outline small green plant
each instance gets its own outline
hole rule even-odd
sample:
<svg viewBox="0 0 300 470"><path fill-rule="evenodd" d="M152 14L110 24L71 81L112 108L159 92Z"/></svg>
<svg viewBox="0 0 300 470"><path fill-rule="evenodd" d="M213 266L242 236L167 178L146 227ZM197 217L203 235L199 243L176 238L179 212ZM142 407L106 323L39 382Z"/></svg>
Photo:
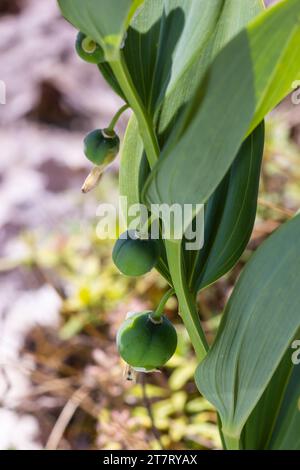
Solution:
<svg viewBox="0 0 300 470"><path fill-rule="evenodd" d="M267 11L261 0L215 0L156 0L108 0L58 0L59 5L64 16L80 31L103 49L105 61L97 64L99 70L112 88L126 102L109 126L111 132L122 111L130 106L133 114L129 122L122 147L120 173L120 190L130 205L144 203L150 215L159 219L161 232L164 220L151 209L156 205L177 206L183 209L188 204L194 206L178 237L173 221L169 222L169 237L159 237L159 259L145 262L144 273L154 265L177 295L180 314L194 348L199 364L195 374L196 383L200 391L216 408L220 418L219 430L225 449L275 449L300 448L299 438L300 414L297 402L300 394L300 376L291 360L291 346L300 328L298 308L300 300L300 216L295 216L267 240L248 262L226 307L214 345L208 345L197 307L197 294L225 274L236 264L248 243L255 220L258 190L264 143L264 118L292 89L292 83L300 77L299 39L300 35L300 0L283 0ZM148 368L159 367L168 355L160 341L155 342L155 349L148 359L144 343L130 350L124 346L136 327L150 341L153 333L163 327L153 324L146 313L128 319L120 330L118 343L121 355L127 362ZM135 260L131 260L132 245L118 241L114 256L117 267L126 274L135 274ZM204 206L204 247L190 250L187 243L189 229L194 225ZM92 176L92 187L101 172L97 167ZM97 165L101 160L93 150L92 161ZM169 353L176 342L171 339ZM123 256L119 260L118 247ZM122 251L128 249L128 258Z"/></svg>

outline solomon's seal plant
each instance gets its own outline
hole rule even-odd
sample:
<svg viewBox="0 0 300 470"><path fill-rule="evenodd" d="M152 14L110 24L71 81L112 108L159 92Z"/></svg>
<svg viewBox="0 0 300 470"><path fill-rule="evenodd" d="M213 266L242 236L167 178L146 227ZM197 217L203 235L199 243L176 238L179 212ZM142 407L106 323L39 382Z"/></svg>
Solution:
<svg viewBox="0 0 300 470"><path fill-rule="evenodd" d="M209 346L203 329L196 301L197 294L229 271L239 259L249 241L255 218L264 139L264 118L292 89L292 83L300 78L300 0L282 0L266 11L261 0L86 0L58 0L64 17L89 39L81 41L80 46L87 53L95 53L95 43L103 50L104 60L96 65L108 83L132 111L121 150L120 191L130 204L145 203L150 217L153 205L204 207L205 239L202 249L190 251L186 246L187 230L195 221L198 212L193 210L178 236L158 239L159 251L158 259L143 257L143 271L147 271L153 264L177 295L180 315L189 335L199 362L195 377L198 388L217 409L219 416L219 429L225 449L300 449L299 431L300 419L298 400L300 393L300 374L290 360L290 347L300 328L300 215L296 215L273 234L257 251L246 266L225 309L215 342ZM146 368L160 367L175 348L175 336L169 322L165 318L157 325L150 313L141 313L125 322L118 335L119 352L127 362ZM86 153L95 165L84 190L91 188L100 177L102 161L107 161L102 149L102 140L110 136L99 132ZM117 243L114 254L115 262L124 273L135 274L135 263L124 254L136 247L121 241ZM159 331L167 330L168 341L163 345ZM144 339L142 344L136 343L136 332ZM156 347L147 350L148 341ZM132 351L128 345L133 340Z"/></svg>

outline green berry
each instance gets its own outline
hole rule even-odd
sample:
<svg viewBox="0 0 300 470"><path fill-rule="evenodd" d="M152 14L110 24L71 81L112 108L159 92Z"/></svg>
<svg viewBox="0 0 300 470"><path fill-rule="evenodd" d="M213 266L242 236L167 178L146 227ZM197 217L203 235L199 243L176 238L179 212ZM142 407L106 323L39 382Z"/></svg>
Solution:
<svg viewBox="0 0 300 470"><path fill-rule="evenodd" d="M79 32L76 39L75 47L77 52L81 59L85 61L90 63L97 64L105 62L104 52L102 48L91 38L87 36L83 33Z"/></svg>
<svg viewBox="0 0 300 470"><path fill-rule="evenodd" d="M134 230L130 230L121 235L115 244L112 255L114 263L121 273L128 276L140 276L145 274L151 270L157 263L159 258L159 246L156 240L146 239L140 239Z"/></svg>
<svg viewBox="0 0 300 470"><path fill-rule="evenodd" d="M120 140L113 130L109 132L101 129L98 129L91 132L85 137L84 142L84 152L87 158L97 166L105 166L111 163L114 159L118 153L120 144Z"/></svg>
<svg viewBox="0 0 300 470"><path fill-rule="evenodd" d="M120 328L117 335L117 345L119 353L123 360L132 367L150 370L162 367L173 355L177 346L177 334L175 329L171 322L163 315L159 322L151 320L151 311L135 313L125 321Z"/></svg>

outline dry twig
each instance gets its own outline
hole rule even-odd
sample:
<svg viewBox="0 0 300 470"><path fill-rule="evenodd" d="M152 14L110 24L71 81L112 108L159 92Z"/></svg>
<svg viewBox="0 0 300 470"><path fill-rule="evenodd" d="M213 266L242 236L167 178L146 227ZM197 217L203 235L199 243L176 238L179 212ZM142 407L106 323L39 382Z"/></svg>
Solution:
<svg viewBox="0 0 300 470"><path fill-rule="evenodd" d="M51 432L45 447L46 450L55 450L57 449L66 429L70 422L74 414L80 405L87 395L88 391L83 387L79 388L81 389L76 390L67 402L60 414Z"/></svg>
<svg viewBox="0 0 300 470"><path fill-rule="evenodd" d="M264 199L260 198L258 198L258 204L281 214L286 218L290 218L294 216L294 212L286 208L283 208L276 205Z"/></svg>

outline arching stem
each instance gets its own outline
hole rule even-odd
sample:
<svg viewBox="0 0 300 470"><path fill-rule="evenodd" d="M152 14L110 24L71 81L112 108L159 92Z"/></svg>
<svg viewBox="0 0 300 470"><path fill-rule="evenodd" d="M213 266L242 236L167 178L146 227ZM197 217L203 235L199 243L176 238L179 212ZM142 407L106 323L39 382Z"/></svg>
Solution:
<svg viewBox="0 0 300 470"><path fill-rule="evenodd" d="M173 288L172 288L168 290L161 299L159 304L155 311L151 314L151 318L157 321L158 319L159 321L164 311L165 306L167 302L172 295L174 295L175 292Z"/></svg>
<svg viewBox="0 0 300 470"><path fill-rule="evenodd" d="M109 125L105 130L105 132L109 133L113 132L116 125L120 117L129 107L129 106L130 105L126 104L122 106L114 116L111 121Z"/></svg>

